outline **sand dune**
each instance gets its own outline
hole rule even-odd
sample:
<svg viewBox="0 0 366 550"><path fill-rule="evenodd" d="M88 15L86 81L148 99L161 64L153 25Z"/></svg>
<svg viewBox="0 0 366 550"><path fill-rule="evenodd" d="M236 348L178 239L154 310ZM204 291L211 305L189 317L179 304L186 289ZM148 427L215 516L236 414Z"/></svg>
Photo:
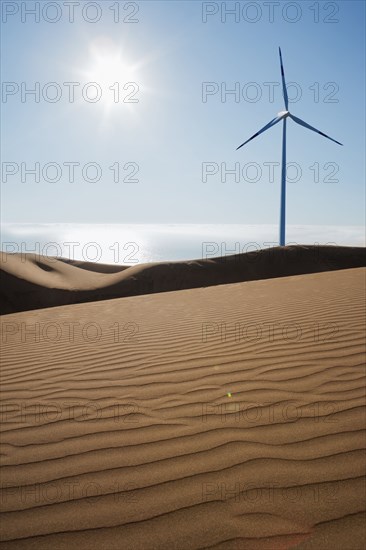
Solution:
<svg viewBox="0 0 366 550"><path fill-rule="evenodd" d="M268 279L283 269L279 260L270 269L258 260L253 269L238 267L236 273L258 279L267 272L267 279L64 306L6 315L2 321L3 353L2 378L2 549L38 549L179 550L208 548L218 550L342 549L359 550L364 549L365 384L365 268L340 269L340 263L361 262L361 250L349 254L334 250L307 269L316 273ZM79 286L79 271L90 291L121 285L121 277L131 271L145 277L145 268L129 268L117 273L100 273L59 261L51 272L29 261L15 278L17 257L5 265L15 293L21 284L55 287L69 293ZM44 305L37 290L31 303L25 295L8 300L9 309L25 299L27 306ZM192 261L176 284L186 285L197 264ZM226 268L216 260L202 267L227 273ZM153 270L176 274L177 264L166 264ZM293 270L306 269L304 260L291 265ZM213 276L208 284L219 284Z"/></svg>
<svg viewBox="0 0 366 550"><path fill-rule="evenodd" d="M169 262L142 264L130 267L122 266L97 264L44 257L31 254L2 254L1 269L2 290L0 292L0 313L5 314L34 309L114 298L193 288L286 276L365 266L365 248L326 246L290 246L263 250L256 252L211 259L180 262Z"/></svg>

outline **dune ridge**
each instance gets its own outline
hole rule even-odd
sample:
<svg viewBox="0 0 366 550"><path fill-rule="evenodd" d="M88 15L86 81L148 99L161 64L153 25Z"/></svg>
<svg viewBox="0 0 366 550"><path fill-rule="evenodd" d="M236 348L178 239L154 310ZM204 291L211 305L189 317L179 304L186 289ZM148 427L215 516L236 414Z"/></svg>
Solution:
<svg viewBox="0 0 366 550"><path fill-rule="evenodd" d="M2 364L2 498L1 549L77 549L172 550L200 549L231 550L339 549L362 550L365 546L364 502L365 486L365 268L332 269L327 271L114 299L9 314L2 318L3 351ZM97 327L97 332L83 330L86 326ZM71 337L70 327L77 323Z"/></svg>
<svg viewBox="0 0 366 550"><path fill-rule="evenodd" d="M133 266L109 265L40 256L33 254L1 254L1 268L0 313L5 314L41 308L139 295L264 279L366 266L365 248L359 247L317 246L298 246L278 247L237 255L208 259L202 259L180 262L168 262L141 264Z"/></svg>

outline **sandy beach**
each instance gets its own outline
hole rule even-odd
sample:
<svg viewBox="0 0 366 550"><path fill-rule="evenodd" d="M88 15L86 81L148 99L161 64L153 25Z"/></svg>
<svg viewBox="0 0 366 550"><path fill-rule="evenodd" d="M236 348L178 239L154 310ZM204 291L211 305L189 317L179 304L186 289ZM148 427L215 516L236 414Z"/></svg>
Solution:
<svg viewBox="0 0 366 550"><path fill-rule="evenodd" d="M3 267L2 320L1 549L199 550L363 549L365 545L365 310L364 249L326 247L316 255L310 246L283 255L283 250L262 253L250 265L250 257L167 263L132 267L100 266L50 259L8 257Z"/></svg>

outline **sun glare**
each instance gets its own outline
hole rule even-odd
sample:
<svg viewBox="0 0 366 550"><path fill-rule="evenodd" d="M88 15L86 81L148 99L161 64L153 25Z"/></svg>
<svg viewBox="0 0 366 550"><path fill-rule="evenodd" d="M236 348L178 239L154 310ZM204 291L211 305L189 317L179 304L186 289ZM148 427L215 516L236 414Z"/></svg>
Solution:
<svg viewBox="0 0 366 550"><path fill-rule="evenodd" d="M83 75L90 88L90 96L98 102L106 111L110 111L114 106L120 108L120 111L131 110L134 104L138 103L140 89L136 67L128 60L127 55L122 52L122 50L111 44L103 44L93 43L90 49L90 56Z"/></svg>
<svg viewBox="0 0 366 550"><path fill-rule="evenodd" d="M116 81L121 83L130 81L133 76L133 71L123 59L119 53L111 53L107 54L102 54L96 55L92 66L89 72L89 75L93 81L97 81L100 85L108 87L113 85Z"/></svg>

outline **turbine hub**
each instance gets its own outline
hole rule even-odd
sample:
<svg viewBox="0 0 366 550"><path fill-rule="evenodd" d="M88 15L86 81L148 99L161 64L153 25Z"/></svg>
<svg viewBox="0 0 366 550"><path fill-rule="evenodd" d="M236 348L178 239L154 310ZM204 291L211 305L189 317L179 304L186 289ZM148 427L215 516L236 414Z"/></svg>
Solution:
<svg viewBox="0 0 366 550"><path fill-rule="evenodd" d="M284 111L280 111L277 116L282 117L286 117L290 114L289 111L285 110Z"/></svg>

